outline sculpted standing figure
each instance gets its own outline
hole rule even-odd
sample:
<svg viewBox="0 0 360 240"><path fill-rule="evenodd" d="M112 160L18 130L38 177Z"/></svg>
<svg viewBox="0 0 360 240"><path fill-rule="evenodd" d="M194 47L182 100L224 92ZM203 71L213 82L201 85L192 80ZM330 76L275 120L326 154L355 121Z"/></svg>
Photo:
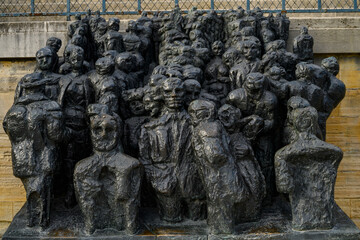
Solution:
<svg viewBox="0 0 360 240"><path fill-rule="evenodd" d="M55 170L59 164L59 153L58 144L62 140L63 122L61 108L56 102L49 99L44 93L49 79L43 79L42 74L35 73L24 76L17 87L21 86L22 94L16 99L14 104L7 113L4 119L3 126L10 139L12 148L12 157L13 171L14 175L22 180L26 192L27 224L30 227L36 226L47 227L50 221L50 209L52 201L53 178Z"/></svg>
<svg viewBox="0 0 360 240"><path fill-rule="evenodd" d="M194 127L192 142L192 146L194 150L201 178L205 188L207 203L207 221L212 234L230 234L234 232L234 227L236 223L235 217L239 211L239 207L248 197L249 192L245 183L239 172L239 170L231 153L231 150L229 146L230 140L224 128L219 121L215 120L215 104L211 102L203 100L194 100L189 107L189 113L191 116Z"/></svg>
<svg viewBox="0 0 360 240"><path fill-rule="evenodd" d="M84 57L84 52L82 48L75 46L69 56L72 72L61 78L59 82L60 92L58 102L63 109L65 124L65 137L62 145L63 167L63 172L65 176L66 193L65 202L68 207L74 206L76 202L74 192L73 179L73 175L75 164L80 160L89 156L91 152L91 147L89 127L87 123L86 109L89 104L94 102L94 95L90 83L85 74L83 65ZM77 150L81 148L81 152Z"/></svg>
<svg viewBox="0 0 360 240"><path fill-rule="evenodd" d="M266 193L266 183L259 164L256 158L250 142L240 131L242 126L248 119L241 119L241 111L233 106L231 105L225 104L218 110L218 117L221 122L229 134L230 139L229 146L231 152L235 158L235 161L239 169L239 173L242 177L248 189L249 195L249 199L241 204L237 210L236 215L237 222L247 222L259 219L261 211L262 202Z"/></svg>
<svg viewBox="0 0 360 240"><path fill-rule="evenodd" d="M307 107L294 110L290 116L297 132L297 137L289 144L277 151L275 157L275 161L276 183L278 191L289 195L292 212L292 225L293 229L298 230L330 229L333 227L333 213L335 204L334 197L334 188L338 167L343 155L342 151L337 147L321 140L316 137L317 113L316 109L312 107Z"/></svg>
<svg viewBox="0 0 360 240"><path fill-rule="evenodd" d="M260 45L253 41L243 41L245 42L241 42L241 46L240 49L242 49L242 53L244 57L242 61L231 68L230 71L231 90L232 90L243 87L246 77L249 73L258 72L260 71L261 65L259 58L261 54L261 45Z"/></svg>
<svg viewBox="0 0 360 240"><path fill-rule="evenodd" d="M265 90L265 79L262 73L250 73L247 77L243 88L238 89L230 92L227 99L229 103L239 108L244 115L249 121L244 125L243 132L249 138L253 140L253 145L255 156L261 167L266 183L266 199L268 203L275 191L274 180L273 158L275 151L274 147L273 134L276 127L276 120L277 98L273 93Z"/></svg>
<svg viewBox="0 0 360 240"><path fill-rule="evenodd" d="M222 61L222 56L224 52L224 44L220 41L215 41L212 46L212 50L214 57L207 65L205 71L205 78L204 82L202 86L208 93L212 94L217 97L218 97L219 101L224 102L226 97L230 90L230 80L228 76L229 74L229 70L226 65Z"/></svg>
<svg viewBox="0 0 360 240"><path fill-rule="evenodd" d="M111 111L117 113L119 109L119 104L120 90L115 77L113 75L115 68L115 64L114 60L110 57L104 57L97 60L95 65L96 70L89 73L88 77L91 83L92 88L94 89L95 95L95 102L107 105Z"/></svg>
<svg viewBox="0 0 360 240"><path fill-rule="evenodd" d="M177 78L168 78L162 84L162 94L165 105L161 116L143 125L139 142L140 160L145 167L145 171L147 180L155 191L157 203L161 218L170 222L178 222L182 220L186 208L182 205L185 203L188 210L187 214L191 219L195 220L203 217L203 212L204 208L203 201L204 195L202 185L198 175L196 166L193 160L193 151L191 145L191 132L190 117L183 107L185 91L183 82Z"/></svg>
<svg viewBox="0 0 360 240"><path fill-rule="evenodd" d="M297 55L300 61L308 62L309 63L313 63L313 46L314 42L313 37L308 34L308 28L306 27L301 27L300 31L300 35L295 38L293 44L293 53Z"/></svg>
<svg viewBox="0 0 360 240"><path fill-rule="evenodd" d="M110 228L114 228L119 231L124 230L129 234L134 234L138 232L139 228L138 216L140 201L140 187L141 183L142 169L139 161L123 153L123 148L120 139L122 132L122 127L121 120L118 115L110 112L106 105L95 104L88 107L88 114L90 118L91 137L94 153L93 155L78 162L75 168L74 175L74 181L77 199L82 213L84 217L85 227L85 232L90 235L97 229Z"/></svg>

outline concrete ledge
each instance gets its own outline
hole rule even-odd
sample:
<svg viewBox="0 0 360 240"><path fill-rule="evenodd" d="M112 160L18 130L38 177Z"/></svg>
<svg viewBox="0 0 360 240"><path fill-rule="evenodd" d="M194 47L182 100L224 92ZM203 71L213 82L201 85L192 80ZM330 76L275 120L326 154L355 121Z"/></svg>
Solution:
<svg viewBox="0 0 360 240"><path fill-rule="evenodd" d="M360 44L357 44L357 39L360 39L360 17L335 17L331 18L327 17L315 18L297 18L291 17L290 34L288 44L288 50L291 50L293 38L298 35L300 26L308 26L310 34L314 37L315 42L314 47L314 53L356 53L360 52ZM31 22L0 22L0 50L0 58L33 58L37 50L44 46L47 38L54 36L63 40L63 46L60 52L62 52L67 39L66 33L69 22L63 21L33 21ZM120 31L124 32L129 20L121 20Z"/></svg>

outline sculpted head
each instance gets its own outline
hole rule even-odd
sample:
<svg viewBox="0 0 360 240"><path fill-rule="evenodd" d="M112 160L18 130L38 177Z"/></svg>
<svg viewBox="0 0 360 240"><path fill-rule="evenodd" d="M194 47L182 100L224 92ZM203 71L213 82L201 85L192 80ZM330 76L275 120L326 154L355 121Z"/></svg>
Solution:
<svg viewBox="0 0 360 240"><path fill-rule="evenodd" d="M221 57L224 52L224 44L220 41L215 41L212 45L212 51L215 56L219 56Z"/></svg>
<svg viewBox="0 0 360 240"><path fill-rule="evenodd" d="M261 51L259 44L256 43L256 42L249 40L245 41L244 41L239 44L240 48L241 50L242 48L242 53L244 57L248 60L253 60L259 57L260 55L260 49Z"/></svg>
<svg viewBox="0 0 360 240"><path fill-rule="evenodd" d="M228 104L223 104L218 111L218 117L219 119L226 129L230 129L235 127L236 124L241 117L241 113L240 109Z"/></svg>
<svg viewBox="0 0 360 240"><path fill-rule="evenodd" d="M105 152L110 151L117 147L119 143L119 138L121 135L121 119L114 113L110 114L110 112L106 105L98 104L90 104L87 110L87 113L90 119L91 138L93 147L96 151Z"/></svg>
<svg viewBox="0 0 360 240"><path fill-rule="evenodd" d="M84 57L84 51L81 47L75 46L72 48L71 49L69 57L69 62L71 65L73 69L81 69L83 67Z"/></svg>
<svg viewBox="0 0 360 240"><path fill-rule="evenodd" d="M303 25L300 29L300 34L304 35L302 34L308 34L308 28L304 26Z"/></svg>
<svg viewBox="0 0 360 240"><path fill-rule="evenodd" d="M193 79L189 79L185 81L184 80L185 94L185 105L188 106L194 100L198 99L201 91L201 86L199 82L197 80Z"/></svg>
<svg viewBox="0 0 360 240"><path fill-rule="evenodd" d="M287 117L289 122L293 124L292 122L291 122L293 118L292 119L292 114L296 109L308 107L310 106L310 103L305 99L299 96L294 96L290 98L287 103Z"/></svg>
<svg viewBox="0 0 360 240"><path fill-rule="evenodd" d="M216 108L215 103L211 102L212 101L200 100L195 100L190 103L188 110L190 117L191 115L192 122L194 126L197 126L200 122L208 120L214 120L216 111L215 113Z"/></svg>
<svg viewBox="0 0 360 240"><path fill-rule="evenodd" d="M53 69L54 62L54 58L53 53L50 48L47 47L39 49L36 54L36 59L38 68L44 71L48 71Z"/></svg>
<svg viewBox="0 0 360 240"><path fill-rule="evenodd" d="M244 83L244 87L247 92L252 95L254 94L256 95L258 94L262 94L264 90L265 78L263 74L259 73L255 72L257 73L252 73L248 74Z"/></svg>
<svg viewBox="0 0 360 240"><path fill-rule="evenodd" d="M145 111L143 100L144 93L144 89L142 88L138 88L136 89L130 89L123 92L123 99L128 103L129 109L133 115L137 116L141 116L144 115Z"/></svg>
<svg viewBox="0 0 360 240"><path fill-rule="evenodd" d="M315 135L316 133L316 127L318 123L318 114L316 109L310 106L303 108L299 108L295 110L294 111L292 115L292 121L294 125L295 128L299 133L304 132L310 133Z"/></svg>
<svg viewBox="0 0 360 240"><path fill-rule="evenodd" d="M125 52L118 54L116 58L116 67L120 70L121 70L125 72L131 72L135 70L137 65L137 61L136 56L132 54L129 52Z"/></svg>
<svg viewBox="0 0 360 240"><path fill-rule="evenodd" d="M182 109L185 93L184 83L178 78L167 78L162 84L162 94L164 99L165 105L168 109L177 110Z"/></svg>
<svg viewBox="0 0 360 240"><path fill-rule="evenodd" d="M323 59L321 63L321 66L325 69L330 73L334 75L335 77L339 72L339 64L336 58L334 57L330 57Z"/></svg>
<svg viewBox="0 0 360 240"><path fill-rule="evenodd" d="M98 59L95 64L96 72L100 75L108 75L113 73L115 66L115 64L112 58L110 57L104 57L99 59Z"/></svg>
<svg viewBox="0 0 360 240"><path fill-rule="evenodd" d="M117 18L110 18L108 21L108 30L112 30L118 32L120 28L120 20Z"/></svg>
<svg viewBox="0 0 360 240"><path fill-rule="evenodd" d="M51 37L47 40L46 45L47 46L51 48L57 53L61 47L62 46L62 42L61 39L55 37Z"/></svg>

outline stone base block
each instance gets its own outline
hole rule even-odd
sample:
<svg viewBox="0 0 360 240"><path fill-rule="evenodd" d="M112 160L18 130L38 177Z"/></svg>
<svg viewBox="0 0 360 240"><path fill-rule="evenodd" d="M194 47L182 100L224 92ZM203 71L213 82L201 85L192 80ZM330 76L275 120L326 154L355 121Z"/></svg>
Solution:
<svg viewBox="0 0 360 240"><path fill-rule="evenodd" d="M50 226L46 229L36 228L30 228L26 226L26 206L23 207L14 218L11 224L3 237L3 240L13 240L17 239L21 240L50 239L65 239L108 240L112 239L123 240L156 240L240 240L254 239L263 240L267 239L286 240L306 240L310 239L317 240L338 240L342 239L347 240L360 240L360 231L345 213L337 206L334 208L334 217L335 227L329 230L303 231L294 231L291 227L291 216L289 210L289 206L283 201L278 199L271 207L264 208L260 221L238 224L234 235L212 235L208 232L206 221L194 221L186 220L180 223L173 224L162 221L154 209L142 209L141 217L143 229L141 233L137 235L127 235L123 232L120 232L113 229L98 230L91 236L84 235L83 230L83 222L79 208L66 209L60 201L54 204L54 208L52 213Z"/></svg>

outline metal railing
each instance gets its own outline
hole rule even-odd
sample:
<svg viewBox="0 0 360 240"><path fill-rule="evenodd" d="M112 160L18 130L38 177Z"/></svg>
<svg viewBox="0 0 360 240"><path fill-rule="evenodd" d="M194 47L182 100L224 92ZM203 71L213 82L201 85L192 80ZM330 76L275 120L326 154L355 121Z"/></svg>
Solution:
<svg viewBox="0 0 360 240"><path fill-rule="evenodd" d="M316 12L320 13L327 12L359 12L357 0L155 0L127 0L123 1L117 0L0 0L0 16L4 17L15 16L52 16L56 15L69 17L78 13L85 14L89 8L92 11L99 11L104 15L139 14L144 11L170 11L177 5L185 12L193 7L203 10L214 10L221 11L229 9L236 9L239 5L245 9L250 10L256 7L260 7L265 12L284 12L293 13Z"/></svg>

